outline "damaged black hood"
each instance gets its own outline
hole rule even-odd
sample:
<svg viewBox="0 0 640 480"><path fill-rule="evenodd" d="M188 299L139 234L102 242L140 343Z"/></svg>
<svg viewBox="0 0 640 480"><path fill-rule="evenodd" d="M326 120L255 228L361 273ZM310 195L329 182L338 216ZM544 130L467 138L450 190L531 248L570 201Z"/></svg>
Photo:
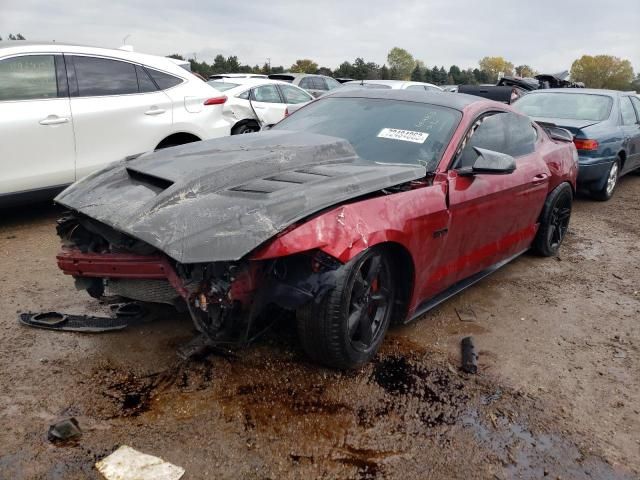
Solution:
<svg viewBox="0 0 640 480"><path fill-rule="evenodd" d="M199 142L143 155L135 160L119 162L72 185L56 198L57 203L95 219L121 232L143 241L165 253L180 263L190 263L238 260L293 223L321 210L351 199L426 176L425 168L416 165L376 164L361 160L347 141L339 138L301 132L279 130Z"/></svg>

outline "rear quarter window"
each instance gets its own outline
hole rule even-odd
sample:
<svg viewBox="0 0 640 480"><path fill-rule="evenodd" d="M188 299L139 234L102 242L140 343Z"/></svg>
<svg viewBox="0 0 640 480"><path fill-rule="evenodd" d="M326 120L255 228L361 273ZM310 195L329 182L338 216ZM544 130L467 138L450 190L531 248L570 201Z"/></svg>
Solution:
<svg viewBox="0 0 640 480"><path fill-rule="evenodd" d="M183 82L183 79L179 77L163 72L147 67L146 69L155 82L161 90L165 90L173 87Z"/></svg>

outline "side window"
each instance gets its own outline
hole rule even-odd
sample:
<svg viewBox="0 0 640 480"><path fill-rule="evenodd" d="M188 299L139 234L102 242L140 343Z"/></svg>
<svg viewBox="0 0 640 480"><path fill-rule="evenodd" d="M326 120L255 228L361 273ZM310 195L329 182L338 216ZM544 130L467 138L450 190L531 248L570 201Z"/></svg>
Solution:
<svg viewBox="0 0 640 480"><path fill-rule="evenodd" d="M299 83L300 88L307 89L315 89L315 87L312 80L312 77L303 77Z"/></svg>
<svg viewBox="0 0 640 480"><path fill-rule="evenodd" d="M151 68L145 68L150 75L161 90L165 90L175 86L183 82L183 79Z"/></svg>
<svg viewBox="0 0 640 480"><path fill-rule="evenodd" d="M149 76L145 70L145 69L140 66L136 65L135 70L136 68L137 80L138 78L139 91L142 93L157 91L157 88L153 81Z"/></svg>
<svg viewBox="0 0 640 480"><path fill-rule="evenodd" d="M341 85L339 82L332 78L328 77L324 79L326 82L329 90L340 87Z"/></svg>
<svg viewBox="0 0 640 480"><path fill-rule="evenodd" d="M284 97L285 103L290 104L295 104L307 102L313 99L309 94L298 88L288 85L279 85Z"/></svg>
<svg viewBox="0 0 640 480"><path fill-rule="evenodd" d="M516 158L533 152L535 148L536 133L532 126L531 121L526 117L512 113L502 112L483 117L472 129L471 136L467 139L457 160L455 168L468 167L473 165L478 156L473 147L486 149L510 155Z"/></svg>
<svg viewBox="0 0 640 480"><path fill-rule="evenodd" d="M237 95L237 98L248 100L249 99L249 95L250 89Z"/></svg>
<svg viewBox="0 0 640 480"><path fill-rule="evenodd" d="M273 103L282 103L282 100L275 85L265 85L258 87L253 90L253 97L256 101L260 102Z"/></svg>
<svg viewBox="0 0 640 480"><path fill-rule="evenodd" d="M631 98L627 96L620 99L620 105L621 109L622 121L623 125L632 125L637 123L637 118L633 106L631 102Z"/></svg>
<svg viewBox="0 0 640 480"><path fill-rule="evenodd" d="M416 90L425 91L425 87L421 85L411 85L407 87L407 90Z"/></svg>
<svg viewBox="0 0 640 480"><path fill-rule="evenodd" d="M25 55L0 61L0 101L56 98L58 96L55 63L53 55Z"/></svg>
<svg viewBox="0 0 640 480"><path fill-rule="evenodd" d="M73 59L77 81L78 91L78 95L82 97L89 96L121 95L126 94L138 93L138 82L134 64L108 59L79 56L74 56Z"/></svg>
<svg viewBox="0 0 640 480"><path fill-rule="evenodd" d="M638 118L640 119L640 98L636 97L629 97L634 105L635 107Z"/></svg>

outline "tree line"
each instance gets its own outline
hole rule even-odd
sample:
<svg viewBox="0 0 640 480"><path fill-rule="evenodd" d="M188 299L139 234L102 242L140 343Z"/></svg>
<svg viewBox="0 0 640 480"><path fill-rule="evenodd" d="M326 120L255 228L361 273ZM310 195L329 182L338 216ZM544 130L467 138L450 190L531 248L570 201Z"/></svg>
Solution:
<svg viewBox="0 0 640 480"><path fill-rule="evenodd" d="M442 85L477 84L495 84L500 75L524 77L532 77L539 73L557 73L555 72L539 72L531 66L526 64L516 65L500 56L488 56L480 59L477 66L473 68L462 68L456 65L428 67L423 61L415 59L407 50L395 46L388 52L386 64L380 65L358 57L353 62L345 61L334 69L320 65L311 59L299 59L288 68L282 66L273 66L268 63L253 66L241 64L237 56L216 55L212 64L189 57L192 70L206 77L213 74L228 73L251 73L272 74L285 72L322 74L338 78L350 78L355 80L390 79L419 81ZM640 91L640 74L636 75L629 60L609 55L583 56L572 63L570 71L571 79L576 82L583 82L587 88L602 88ZM182 56L175 54L170 57L185 60Z"/></svg>
<svg viewBox="0 0 640 480"><path fill-rule="evenodd" d="M23 35L19 33L15 34L9 33L7 40L26 40L26 39ZM0 41L4 40L3 39L1 35L0 37Z"/></svg>
<svg viewBox="0 0 640 480"><path fill-rule="evenodd" d="M407 50L395 46L388 52L386 64L380 65L374 62L367 62L359 56L352 62L344 61L335 69L319 65L311 59L299 59L286 70L297 73L314 73L340 78L350 78L356 80L389 79L420 81L440 85L481 84L494 84L500 75L526 77L534 77L538 72L527 64L517 66L500 56L488 56L479 60L477 67L464 69L452 64L448 69L443 66L427 67L423 61L415 59ZM635 75L630 61L609 55L583 56L572 63L570 72L572 81L583 82L587 88L602 88L640 91L640 73ZM225 57L219 53L211 64L192 58L188 59L192 70L206 77L213 74L228 73L252 73L273 74L285 72L285 66L273 66L266 62L262 65L243 65L236 56ZM22 34L9 33L7 40L26 40ZM181 55L174 54L169 57L185 60Z"/></svg>

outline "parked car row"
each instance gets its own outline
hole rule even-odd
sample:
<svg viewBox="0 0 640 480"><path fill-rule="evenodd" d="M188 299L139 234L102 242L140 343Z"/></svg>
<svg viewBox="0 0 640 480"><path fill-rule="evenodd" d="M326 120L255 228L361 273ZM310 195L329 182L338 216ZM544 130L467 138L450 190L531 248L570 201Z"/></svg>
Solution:
<svg viewBox="0 0 640 480"><path fill-rule="evenodd" d="M366 89L442 92L442 88L429 83L391 80L336 80L321 75L299 74L219 74L204 83L185 68L184 62L122 50L116 50L58 44L0 43L0 164L4 173L0 180L0 207L49 198L69 184L113 161L134 157L145 152L205 139L254 132L270 127L322 95ZM632 93L569 88L549 89L553 85L573 87L564 74L539 76L535 79L502 78L497 86L460 86L458 91L510 103L539 122L561 126L572 132L580 160L579 188L602 200L612 198L619 177L640 167L640 100Z"/></svg>

